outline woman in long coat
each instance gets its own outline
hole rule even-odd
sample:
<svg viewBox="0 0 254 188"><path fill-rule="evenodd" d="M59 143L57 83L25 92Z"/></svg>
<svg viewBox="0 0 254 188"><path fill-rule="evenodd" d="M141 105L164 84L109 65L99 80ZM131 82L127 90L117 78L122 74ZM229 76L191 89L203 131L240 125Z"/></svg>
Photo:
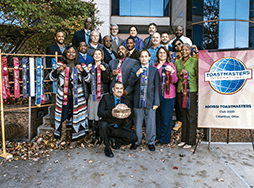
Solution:
<svg viewBox="0 0 254 188"><path fill-rule="evenodd" d="M55 68L51 71L50 76L51 81L58 81L57 97L56 101L55 116L55 126L54 135L60 138L59 142L66 141L66 133L67 117L70 117L72 127L71 138L72 143L71 144L72 148L76 146L76 141L86 134L89 129L88 124L87 103L84 90L83 90L85 82L90 82L91 77L86 65L79 62L79 55L78 51L75 46L68 46L63 53L63 57L66 59L62 62L58 62ZM68 113L70 110L70 114Z"/></svg>

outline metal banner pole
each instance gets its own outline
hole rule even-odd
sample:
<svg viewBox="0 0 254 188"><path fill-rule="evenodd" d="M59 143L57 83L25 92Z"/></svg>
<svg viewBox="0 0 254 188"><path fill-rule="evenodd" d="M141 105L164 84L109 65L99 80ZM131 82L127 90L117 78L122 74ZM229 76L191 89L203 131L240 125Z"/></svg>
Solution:
<svg viewBox="0 0 254 188"><path fill-rule="evenodd" d="M0 72L0 94L1 110L1 122L2 136L2 140L3 152L0 151L0 156L7 159L14 157L11 154L7 153L6 152L5 134L4 117L3 103L2 92L2 57L1 48L0 50L0 69L1 67Z"/></svg>
<svg viewBox="0 0 254 188"><path fill-rule="evenodd" d="M229 129L227 129L227 144L229 144Z"/></svg>
<svg viewBox="0 0 254 188"><path fill-rule="evenodd" d="M200 133L199 134L198 140L196 144L194 149L193 154L195 154L197 147L200 141L201 137L203 133L203 128L202 128Z"/></svg>
<svg viewBox="0 0 254 188"><path fill-rule="evenodd" d="M252 131L250 130L251 139L252 143L253 151L254 153L254 145L253 140Z"/></svg>
<svg viewBox="0 0 254 188"><path fill-rule="evenodd" d="M211 148L210 146L211 142L211 128L207 129L209 130L209 137L208 150L212 149Z"/></svg>
<svg viewBox="0 0 254 188"><path fill-rule="evenodd" d="M31 126L32 128L31 123L31 110L32 112L31 103L31 98L29 95L29 129L28 138L30 142L31 140L31 136L32 138L31 131Z"/></svg>

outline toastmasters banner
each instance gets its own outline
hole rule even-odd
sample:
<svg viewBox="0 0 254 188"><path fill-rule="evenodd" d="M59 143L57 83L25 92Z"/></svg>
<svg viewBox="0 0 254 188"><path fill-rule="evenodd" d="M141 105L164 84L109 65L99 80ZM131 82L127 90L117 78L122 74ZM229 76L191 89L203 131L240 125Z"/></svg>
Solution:
<svg viewBox="0 0 254 188"><path fill-rule="evenodd" d="M254 129L254 82L253 78L254 62L254 50L210 52L203 50L199 54L199 100L198 123L198 127L209 128L221 128L244 129Z"/></svg>

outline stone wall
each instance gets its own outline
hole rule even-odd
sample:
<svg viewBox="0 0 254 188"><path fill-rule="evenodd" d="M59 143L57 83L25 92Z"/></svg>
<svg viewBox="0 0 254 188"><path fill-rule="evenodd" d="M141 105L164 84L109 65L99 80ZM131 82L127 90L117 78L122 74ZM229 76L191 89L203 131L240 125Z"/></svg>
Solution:
<svg viewBox="0 0 254 188"><path fill-rule="evenodd" d="M17 110L4 112L4 116L5 134L6 140L11 139L28 139L29 123L29 112L28 108L23 110ZM38 117L38 111L43 111L44 115L48 114L47 107L43 107L45 108L40 108L32 109L31 120L31 138L35 137L37 134L37 128L41 125L43 124L43 117ZM28 106L20 105L6 105L5 104L4 109L9 109L25 107ZM0 128L0 137L2 140L2 133Z"/></svg>

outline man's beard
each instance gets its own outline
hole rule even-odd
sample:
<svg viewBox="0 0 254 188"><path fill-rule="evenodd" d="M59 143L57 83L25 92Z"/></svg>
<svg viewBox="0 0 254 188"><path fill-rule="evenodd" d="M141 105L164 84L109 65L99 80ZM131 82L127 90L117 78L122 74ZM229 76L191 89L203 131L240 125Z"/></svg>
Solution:
<svg viewBox="0 0 254 188"><path fill-rule="evenodd" d="M120 56L120 58L124 57L124 53L121 52L117 54L119 58Z"/></svg>
<svg viewBox="0 0 254 188"><path fill-rule="evenodd" d="M169 43L169 41L165 42L161 41L161 44L165 45Z"/></svg>
<svg viewBox="0 0 254 188"><path fill-rule="evenodd" d="M56 42L61 45L64 44L64 41L62 42L61 43L58 39ZM62 41L62 40L61 39L61 41Z"/></svg>
<svg viewBox="0 0 254 188"><path fill-rule="evenodd" d="M128 49L128 51L132 51L135 47L134 47L130 49Z"/></svg>
<svg viewBox="0 0 254 188"><path fill-rule="evenodd" d="M179 35L175 35L177 36L175 37L179 39L182 35L181 33L180 37Z"/></svg>

